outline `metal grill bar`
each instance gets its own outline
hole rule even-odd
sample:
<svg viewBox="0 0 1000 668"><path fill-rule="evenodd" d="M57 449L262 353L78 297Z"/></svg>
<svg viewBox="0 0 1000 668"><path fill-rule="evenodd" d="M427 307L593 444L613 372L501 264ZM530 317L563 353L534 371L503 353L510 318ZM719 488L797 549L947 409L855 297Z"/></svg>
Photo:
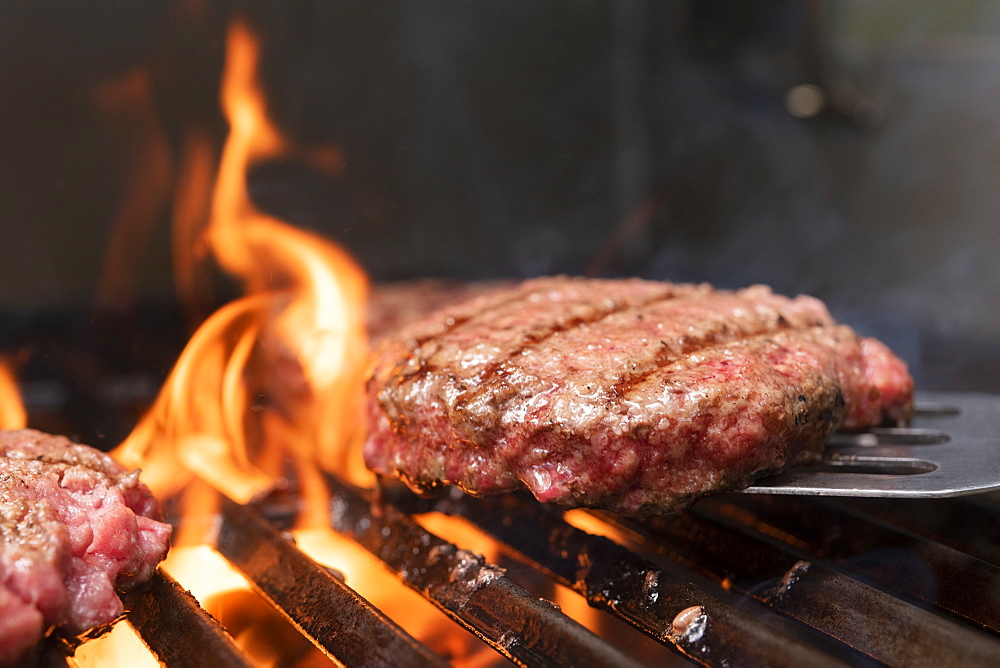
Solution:
<svg viewBox="0 0 1000 668"><path fill-rule="evenodd" d="M793 637L786 635L664 571L611 541L574 528L538 504L514 495L480 500L467 497L443 501L436 509L467 518L520 554L526 560L549 573L558 581L584 595L593 606L607 610L659 641L671 645L688 658L705 665L732 665L809 666L838 665L838 659ZM698 625L686 625L681 622L699 618Z"/></svg>
<svg viewBox="0 0 1000 668"><path fill-rule="evenodd" d="M163 664L180 666L189 665L210 665L221 668L241 668L253 665L249 659L236 645L230 636L213 617L201 608L193 596L165 574L158 572L143 586L130 594L127 601L130 609L126 617L147 646Z"/></svg>
<svg viewBox="0 0 1000 668"><path fill-rule="evenodd" d="M331 476L328 480L331 491L331 524L335 529L352 537L399 575L405 584L431 600L456 622L474 633L506 657L522 665L605 666L635 666L634 661L559 611L548 602L539 599L506 577L501 569L488 563L481 557L461 549L429 532L401 511L383 502L373 514L371 502L349 486Z"/></svg>
<svg viewBox="0 0 1000 668"><path fill-rule="evenodd" d="M221 509L222 521L216 547L230 562L244 573L262 595L331 658L348 665L385 666L445 666L445 662L394 624L367 601L285 539L255 510L223 498Z"/></svg>
<svg viewBox="0 0 1000 668"><path fill-rule="evenodd" d="M638 521L602 514L608 521L631 531L632 536L648 547L699 571L791 617L863 651L879 661L895 665L989 665L1000 651L1000 642L955 621L931 613L814 562L805 545L791 536L769 534L751 517L735 518L739 514L714 515L697 506L678 516Z"/></svg>
<svg viewBox="0 0 1000 668"><path fill-rule="evenodd" d="M1000 501L996 501L997 495L986 495L943 500L933 503L922 500L906 500L874 501L866 499L844 500L846 505L890 524L942 543L1000 567Z"/></svg>
<svg viewBox="0 0 1000 668"><path fill-rule="evenodd" d="M701 505L722 514L728 504L751 514L759 521L804 543L811 552L825 559L833 559L837 564L879 586L944 609L988 629L1000 630L1000 568L943 545L888 526L880 520L829 502L800 499L777 499L773 497L730 495L724 505L713 499L705 499ZM900 559L918 560L919 572L900 567ZM875 558L858 558L874 553Z"/></svg>

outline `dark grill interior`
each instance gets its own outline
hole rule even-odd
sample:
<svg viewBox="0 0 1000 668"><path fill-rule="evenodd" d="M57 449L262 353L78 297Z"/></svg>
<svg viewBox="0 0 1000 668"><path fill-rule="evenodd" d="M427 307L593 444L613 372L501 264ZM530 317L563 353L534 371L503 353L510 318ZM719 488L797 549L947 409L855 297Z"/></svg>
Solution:
<svg viewBox="0 0 1000 668"><path fill-rule="evenodd" d="M505 658L522 665L631 665L656 661L640 643L628 653L608 630L604 638L578 624L538 593L538 581L559 583L673 651L679 664L685 659L706 665L989 665L1000 651L1000 498L996 493L936 500L838 499L730 494L703 499L682 515L632 520L604 512L588 512L585 524L618 533L616 541L575 527L581 522L518 494L477 500L455 491L434 499L420 499L401 486L387 481L375 495L329 475L331 526L375 555L401 582L430 600L460 627L472 632ZM220 553L248 577L259 594L327 655L349 665L439 665L448 661L417 641L351 589L349 580L302 555L287 532L298 508L295 492L284 491L248 506L223 501L216 543ZM224 628L165 576L132 595L127 618L159 660L171 667L212 660L220 665L251 665ZM505 568L488 563L461 544L455 545L425 529L417 519L429 511L462 517L502 544ZM58 646L50 642L45 661L65 663Z"/></svg>

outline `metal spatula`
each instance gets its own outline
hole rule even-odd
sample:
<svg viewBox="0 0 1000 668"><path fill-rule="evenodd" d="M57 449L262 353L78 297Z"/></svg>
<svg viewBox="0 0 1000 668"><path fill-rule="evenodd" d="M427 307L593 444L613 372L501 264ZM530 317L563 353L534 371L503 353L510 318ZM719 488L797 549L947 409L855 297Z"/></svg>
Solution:
<svg viewBox="0 0 1000 668"><path fill-rule="evenodd" d="M917 393L914 423L906 428L873 429L859 434L834 434L824 452L822 464L809 468L797 468L758 481L744 491L749 493L869 497L922 498L956 496L1000 489L1000 396L968 393Z"/></svg>

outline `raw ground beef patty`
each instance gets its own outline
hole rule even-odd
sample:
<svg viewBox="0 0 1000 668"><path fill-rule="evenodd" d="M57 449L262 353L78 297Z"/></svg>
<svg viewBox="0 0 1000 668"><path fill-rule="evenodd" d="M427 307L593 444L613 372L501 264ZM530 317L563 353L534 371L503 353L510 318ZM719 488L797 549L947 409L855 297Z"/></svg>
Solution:
<svg viewBox="0 0 1000 668"><path fill-rule="evenodd" d="M112 621L124 611L115 589L126 589L149 578L167 551L172 527L159 521L159 506L146 487L138 481L138 471L129 472L98 450L33 430L0 431L0 665L18 664L51 626L60 626L73 635Z"/></svg>
<svg viewBox="0 0 1000 668"><path fill-rule="evenodd" d="M913 384L904 364L883 345L833 321L822 302L810 297L785 298L760 285L734 292L698 285L553 277L502 288L432 314L379 341L368 389L369 435L363 452L368 466L379 473L396 476L422 492L447 483L479 495L527 487L539 500L569 507L598 507L635 515L666 513L707 492L743 488L754 478L815 457L833 430L905 422L911 412Z"/></svg>

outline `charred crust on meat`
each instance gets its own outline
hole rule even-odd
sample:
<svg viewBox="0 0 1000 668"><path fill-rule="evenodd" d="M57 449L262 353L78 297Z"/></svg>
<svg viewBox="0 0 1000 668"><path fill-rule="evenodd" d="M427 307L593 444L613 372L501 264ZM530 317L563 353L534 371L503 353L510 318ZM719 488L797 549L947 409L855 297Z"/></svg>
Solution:
<svg viewBox="0 0 1000 668"><path fill-rule="evenodd" d="M834 324L819 301L783 298L762 287L733 292L626 281L584 282L578 279L549 279L445 313L456 321L467 315L461 334L432 334L448 329L430 320L414 329L428 334L420 351L425 371L419 376L393 376L405 362L385 347L368 391L376 423L365 449L366 462L376 470L409 477L422 490L453 483L479 496L526 486L541 500L567 506L602 507L634 515L662 513L678 507L706 491L744 487L755 476L809 457L847 417L845 394L855 401L867 379L852 366L860 359L857 335ZM401 419L409 421L405 435L393 429Z"/></svg>
<svg viewBox="0 0 1000 668"><path fill-rule="evenodd" d="M834 414L834 409L829 407L823 409L820 414L820 420L825 423L830 424L833 422Z"/></svg>

